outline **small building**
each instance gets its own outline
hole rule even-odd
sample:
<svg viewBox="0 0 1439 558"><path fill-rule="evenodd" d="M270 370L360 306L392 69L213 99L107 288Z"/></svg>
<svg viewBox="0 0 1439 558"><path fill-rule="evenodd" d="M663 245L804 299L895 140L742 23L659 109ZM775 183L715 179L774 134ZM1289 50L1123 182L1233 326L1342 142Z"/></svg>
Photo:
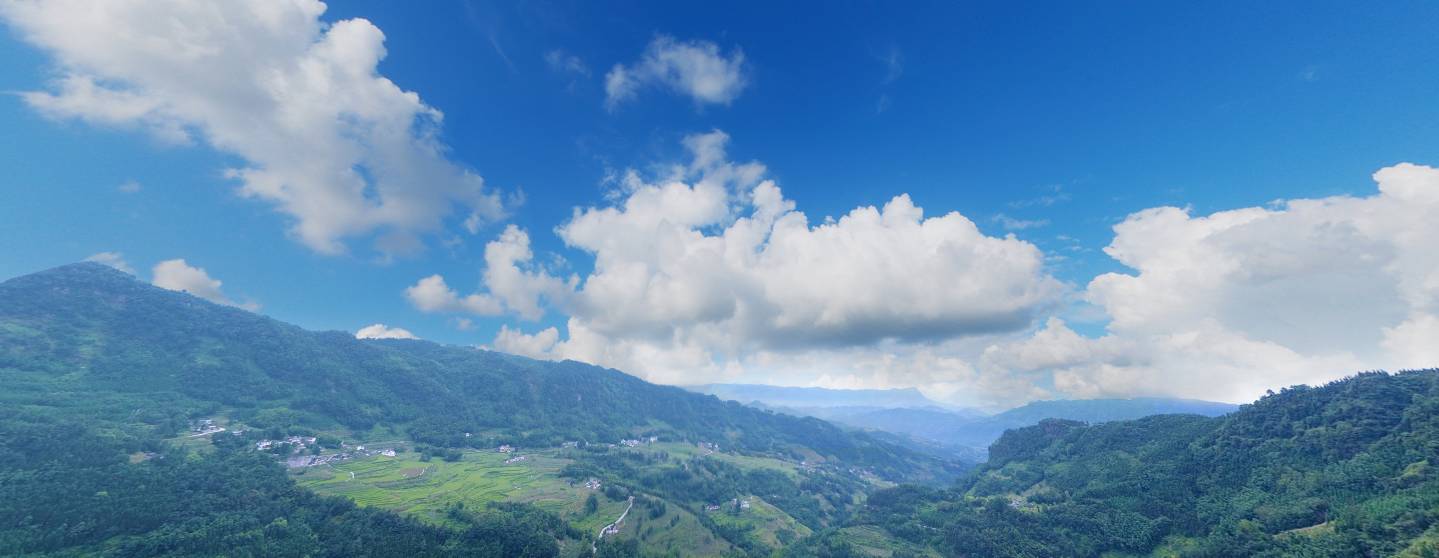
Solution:
<svg viewBox="0 0 1439 558"><path fill-rule="evenodd" d="M513 446L507 444L503 444L498 447L498 453L511 453L515 450Z"/></svg>

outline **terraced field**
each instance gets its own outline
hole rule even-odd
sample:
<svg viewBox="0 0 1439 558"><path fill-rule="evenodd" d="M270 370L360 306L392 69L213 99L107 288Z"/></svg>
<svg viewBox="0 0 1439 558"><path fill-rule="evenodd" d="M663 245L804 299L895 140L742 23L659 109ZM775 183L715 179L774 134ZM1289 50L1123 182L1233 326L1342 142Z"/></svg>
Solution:
<svg viewBox="0 0 1439 558"><path fill-rule="evenodd" d="M411 452L392 457L378 456L293 472L296 482L319 493L346 497L364 506L377 506L439 524L448 523L444 511L457 502L469 507L482 507L491 502L505 501L530 503L557 514L582 532L594 534L624 511L628 502L614 500L558 475L572 460L561 457L563 450L549 449L525 453L524 461L505 463L513 455L487 451L468 451L456 463L435 459L421 462L419 454ZM720 556L737 549L730 542L706 528L697 513L706 515L705 520L747 533L761 543L774 548L810 534L810 530L783 511L760 498L751 496L751 507L737 514L729 509L703 512L705 501L670 502L660 517L650 517L648 508L637 506L620 528L619 537L638 539L644 549L662 552L671 550L694 556ZM746 469L770 469L798 476L798 465L776 459L704 452L692 444L660 443L630 451L645 453L665 452L674 460L706 455ZM593 513L584 513L584 502L593 493L600 504Z"/></svg>
<svg viewBox="0 0 1439 558"><path fill-rule="evenodd" d="M444 522L444 509L460 501L467 506L482 506L488 502L505 501L531 502L542 508L564 515L580 508L589 491L582 486L572 486L557 474L569 461L544 455L528 455L525 461L505 464L509 455L490 452L467 452L459 462L448 462L437 459L422 462L417 454L406 453L393 457L379 456L306 470L294 476L300 484L322 494L344 496L364 506L376 506L438 522Z"/></svg>

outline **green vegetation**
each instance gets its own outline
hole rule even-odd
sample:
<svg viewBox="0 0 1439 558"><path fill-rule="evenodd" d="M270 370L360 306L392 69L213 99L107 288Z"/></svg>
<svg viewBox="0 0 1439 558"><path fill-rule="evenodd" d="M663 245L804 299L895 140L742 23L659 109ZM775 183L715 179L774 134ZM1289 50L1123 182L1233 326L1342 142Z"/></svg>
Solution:
<svg viewBox="0 0 1439 558"><path fill-rule="evenodd" d="M163 438L183 432L191 419L222 414L249 427L367 432L377 428L402 432L414 441L438 448L490 448L501 443L551 448L567 441L611 442L640 435L685 442L710 441L742 453L795 456L807 451L872 470L884 478L944 480L958 473L939 461L821 421L774 414L671 387L653 385L623 373L574 362L542 362L503 354L417 341L362 341L345 332L310 332L247 312L150 286L100 264L74 264L0 283L0 368L6 369L4 403L14 407L57 409L96 420L145 425Z"/></svg>
<svg viewBox="0 0 1439 558"><path fill-rule="evenodd" d="M460 461L448 462L439 460L421 461L417 454L405 454L395 457L376 457L303 470L296 478L300 485L326 495L344 496L363 506L376 506L433 521L442 521L448 509L458 503L477 510L492 502L516 501L536 504L539 508L558 513L575 507L576 499L567 483L559 478L558 471L567 461L536 457L517 464L504 464L504 454L469 452Z"/></svg>
<svg viewBox="0 0 1439 558"><path fill-rule="evenodd" d="M548 363L483 351L411 341L360 341L343 332L310 332L249 313L147 285L101 265L77 264L0 283L0 499L0 553L159 555L427 555L526 556L587 555L601 528L618 518L634 495L637 506L615 533L596 546L600 555L768 555L778 546L848 517L879 479L943 482L960 472L948 463L860 433L847 432L822 421L779 415L645 382L618 372L572 362ZM284 472L277 459L343 454L332 463ZM752 497L754 508L714 514L705 505ZM502 443L525 448L526 460L510 463L492 449ZM585 503L594 493L582 485L592 476L606 485L590 510ZM297 444L273 441L293 436L316 438L297 453ZM611 447L621 439L646 439L642 448ZM225 431L192 433L202 419ZM376 444L399 451L394 457L377 455Z"/></svg>
<svg viewBox="0 0 1439 558"><path fill-rule="evenodd" d="M295 485L269 455L227 447L200 455L173 448L166 452L153 440L101 434L84 425L6 409L0 416L0 548L6 554L152 556L448 556L458 554L497 557L558 555L558 540L578 536L550 514L531 508L512 505L450 515L455 528L432 527L382 511L358 507L344 499L318 496ZM128 458L132 450L162 450L141 461Z"/></svg>
<svg viewBox="0 0 1439 558"><path fill-rule="evenodd" d="M576 363L545 363L487 352L408 341L358 341L343 333L315 333L144 285L99 265L78 265L0 283L0 553L46 556L103 555L146 556L590 556L682 556L1216 556L1434 556L1439 553L1439 371L1368 373L1322 387L1286 389L1226 416L1166 415L1094 425L1058 419L1007 432L989 448L990 462L947 485L958 469L870 434L846 432L821 421L776 415ZM287 472L277 461L294 455L288 437L308 455L332 461ZM624 513L626 519L601 540L600 531ZM493 451L498 443L518 446L514 454Z"/></svg>
<svg viewBox="0 0 1439 558"><path fill-rule="evenodd" d="M1432 556L1439 527L1439 477L1432 466L1439 450L1439 370L1394 374L1368 373L1318 388L1296 387L1272 394L1223 418L1171 415L1089 426L1079 422L1055 420L1008 432L990 448L991 461L948 491L905 486L875 493L850 525L880 528L893 537L953 556L1308 556ZM841 556L854 549L842 532L830 531L807 543L807 552Z"/></svg>

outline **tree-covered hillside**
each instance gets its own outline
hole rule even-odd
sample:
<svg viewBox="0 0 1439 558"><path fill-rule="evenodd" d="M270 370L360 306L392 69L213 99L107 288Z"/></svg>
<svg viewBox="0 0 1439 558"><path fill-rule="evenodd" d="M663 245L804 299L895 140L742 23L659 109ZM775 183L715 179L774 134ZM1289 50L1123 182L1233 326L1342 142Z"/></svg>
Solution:
<svg viewBox="0 0 1439 558"><path fill-rule="evenodd" d="M989 462L949 491L904 486L875 494L853 526L877 526L898 540L921 545L951 556L1436 556L1439 544L1439 370L1398 373L1366 373L1324 386L1288 388L1221 418L1169 415L1095 425L1057 419L1005 433L991 448ZM842 531L805 548L845 548Z"/></svg>
<svg viewBox="0 0 1439 558"><path fill-rule="evenodd" d="M344 332L311 332L251 313L143 284L130 276L98 264L74 264L0 283L0 387L7 406L58 410L91 420L148 424L164 436L183 430L192 418L222 412L253 427L343 427L360 432L381 426L400 430L415 441L446 447L487 447L495 444L558 445L565 441L611 442L642 434L689 441L707 441L754 452L788 454L807 449L825 457L868 468L894 481L944 476L942 464L861 434L848 433L822 421L773 414L675 388L651 384L620 372L574 362L542 362L504 354L416 341L358 340Z"/></svg>
<svg viewBox="0 0 1439 558"><path fill-rule="evenodd" d="M391 555L556 556L587 556L592 544L602 556L648 553L636 540L688 555L682 534L654 533L667 528L713 539L705 549L765 556L782 540L843 521L877 479L935 482L955 478L953 465L861 433L851 433L816 419L778 415L574 362L542 362L486 351L415 341L366 341L342 332L315 332L149 285L99 264L77 264L0 282L0 555L250 556ZM650 521L645 532L599 540L591 525L614 520L592 513L578 521L495 494L471 494L415 494L418 498L447 502L436 516L402 516L341 498L319 496L297 486L294 478L324 484L304 467L285 472L284 459L345 454L344 466L419 461L420 467L395 473L411 482L379 482L368 489L424 491L431 471L478 471L474 479L446 477L459 485L490 478L489 461L500 443L523 448L554 463L570 463L560 474L537 478L568 495L591 493L586 481L603 482L607 505L617 513L629 496L642 508L631 523ZM755 512L705 515L704 505L754 496ZM297 436L311 441L301 454L283 442L261 452L265 439ZM385 440L395 458L357 451L373 440ZM213 420L230 427L224 434L192 430ZM632 449L618 442L640 438L654 445Z"/></svg>

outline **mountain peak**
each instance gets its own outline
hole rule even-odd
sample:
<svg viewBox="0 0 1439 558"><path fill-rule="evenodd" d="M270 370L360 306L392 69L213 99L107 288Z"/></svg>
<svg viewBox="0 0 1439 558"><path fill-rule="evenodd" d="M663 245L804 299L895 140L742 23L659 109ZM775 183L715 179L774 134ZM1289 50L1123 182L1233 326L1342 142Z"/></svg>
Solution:
<svg viewBox="0 0 1439 558"><path fill-rule="evenodd" d="M140 282L134 276L104 264L88 261L83 261L63 265L48 269L12 278L0 283L1 284L43 282L54 282L58 281L69 282L80 280L92 280L115 281L130 283Z"/></svg>

